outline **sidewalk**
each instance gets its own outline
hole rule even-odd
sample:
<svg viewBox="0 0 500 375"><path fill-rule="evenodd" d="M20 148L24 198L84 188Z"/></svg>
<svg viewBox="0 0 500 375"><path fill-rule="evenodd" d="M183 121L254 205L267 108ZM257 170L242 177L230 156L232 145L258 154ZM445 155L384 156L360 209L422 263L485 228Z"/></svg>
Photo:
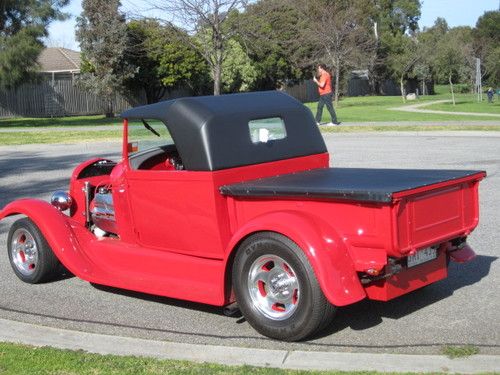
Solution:
<svg viewBox="0 0 500 375"><path fill-rule="evenodd" d="M246 365L277 368L307 370L373 371L384 372L416 372L420 373L439 372L462 373L470 374L500 371L500 356L476 355L470 357L454 359L439 355L413 355L391 354L347 353L297 351L276 350L178 343L97 334L59 329L0 319L0 341L19 343L37 346L49 346L62 349L84 350L92 353L152 357L162 359L185 360L197 362L206 362L230 365Z"/></svg>
<svg viewBox="0 0 500 375"><path fill-rule="evenodd" d="M421 108L436 104L447 103L452 101L447 99L448 100L442 100L430 101L416 104L412 104L393 108L389 108L389 110L398 111L408 112L427 113L435 114L458 115L477 116L498 118L500 122L500 114L489 113L461 112L455 112L439 110L423 109Z"/></svg>

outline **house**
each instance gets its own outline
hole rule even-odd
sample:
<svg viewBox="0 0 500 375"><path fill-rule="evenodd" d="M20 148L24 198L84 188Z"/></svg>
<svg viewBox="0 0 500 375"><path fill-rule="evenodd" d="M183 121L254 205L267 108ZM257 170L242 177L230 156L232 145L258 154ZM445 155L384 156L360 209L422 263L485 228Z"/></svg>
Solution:
<svg viewBox="0 0 500 375"><path fill-rule="evenodd" d="M80 52L64 48L44 48L37 59L39 69L37 79L8 90L0 90L0 117L53 117L75 115L83 115L103 113L103 100L94 94L81 88L78 84L77 79L80 73L81 61ZM131 103L121 96L117 94L113 104L116 112L120 112L130 107Z"/></svg>
<svg viewBox="0 0 500 375"><path fill-rule="evenodd" d="M49 47L42 50L37 60L37 62L40 68L40 73L44 75L50 75L50 77L53 81L57 78L69 78L74 79L75 75L80 73L81 59L80 52L64 48Z"/></svg>
<svg viewBox="0 0 500 375"><path fill-rule="evenodd" d="M19 117L54 117L78 115L88 115L105 113L108 109L109 103L90 91L84 89L77 81L81 71L81 59L80 52L64 48L44 48L37 59L38 67L38 77L32 81L26 82L17 87L6 90L0 90L0 118ZM112 100L112 107L115 113L119 113L131 107L146 103L145 93L141 91L123 94L117 93ZM190 91L181 89L168 93L164 99L187 95Z"/></svg>

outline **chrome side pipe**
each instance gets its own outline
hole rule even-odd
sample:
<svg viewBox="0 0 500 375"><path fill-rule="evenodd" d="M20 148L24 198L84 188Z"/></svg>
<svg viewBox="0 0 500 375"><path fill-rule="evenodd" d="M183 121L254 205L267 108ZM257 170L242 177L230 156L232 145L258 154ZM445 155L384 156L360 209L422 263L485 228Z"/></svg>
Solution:
<svg viewBox="0 0 500 375"><path fill-rule="evenodd" d="M85 201L84 213L85 217L85 225L90 228L91 223L90 210L90 206L91 196L90 198L91 190L90 183L89 181L85 181L83 189Z"/></svg>

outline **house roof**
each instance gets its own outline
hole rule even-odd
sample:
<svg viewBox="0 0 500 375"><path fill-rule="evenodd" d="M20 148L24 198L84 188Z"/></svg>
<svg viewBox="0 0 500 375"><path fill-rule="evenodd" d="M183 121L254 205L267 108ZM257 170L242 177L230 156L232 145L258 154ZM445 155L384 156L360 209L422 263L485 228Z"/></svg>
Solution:
<svg viewBox="0 0 500 375"><path fill-rule="evenodd" d="M81 61L80 56L80 52L67 49L63 48L54 48L51 47L43 49L37 60L37 61L40 66L40 71L45 73L54 72L80 72L80 65Z"/></svg>

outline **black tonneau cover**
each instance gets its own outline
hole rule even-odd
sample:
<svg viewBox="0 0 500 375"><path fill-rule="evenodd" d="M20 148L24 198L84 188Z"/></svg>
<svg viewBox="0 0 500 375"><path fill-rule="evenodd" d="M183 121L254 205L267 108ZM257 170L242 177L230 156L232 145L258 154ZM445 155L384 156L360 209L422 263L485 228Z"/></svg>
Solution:
<svg viewBox="0 0 500 375"><path fill-rule="evenodd" d="M379 202L386 203L391 202L394 193L427 186L450 180L455 180L486 172L474 170L424 170L390 169L335 168L324 168L260 179L237 184L222 186L220 190L222 194L232 196L267 197L300 197L351 200L367 202Z"/></svg>

